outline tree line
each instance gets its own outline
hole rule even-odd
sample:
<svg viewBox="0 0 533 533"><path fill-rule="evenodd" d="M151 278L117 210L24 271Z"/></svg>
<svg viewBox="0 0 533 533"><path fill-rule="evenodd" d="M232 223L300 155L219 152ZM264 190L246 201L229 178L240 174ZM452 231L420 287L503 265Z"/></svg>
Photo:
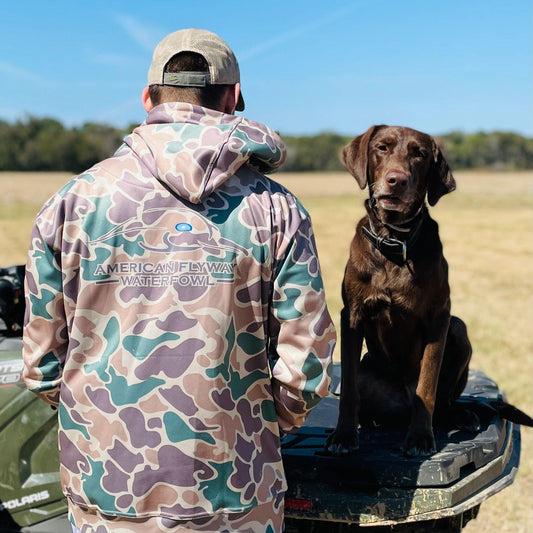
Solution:
<svg viewBox="0 0 533 533"><path fill-rule="evenodd" d="M87 123L80 127L65 128L59 121L49 118L30 117L11 123L0 120L0 171L64 171L79 173L112 154L120 145L124 136L132 130L133 126L123 129L100 123ZM438 137L437 140L442 147L452 169L486 168L504 170L533 169L533 139L511 132L489 132L467 133L455 131ZM311 136L282 136L287 148L287 159L282 170L294 172L305 171L331 171L344 170L339 158L340 150L353 138L331 132L325 132Z"/></svg>
<svg viewBox="0 0 533 533"><path fill-rule="evenodd" d="M436 140L443 150L450 167L454 170L463 169L484 168L498 170L512 170L533 169L533 139L511 132L480 132L471 134L455 131L444 135L437 136ZM339 154L343 147L350 142L353 137L326 132L315 136L299 137L283 137L288 150L287 160L283 167L284 171L334 171L343 169Z"/></svg>
<svg viewBox="0 0 533 533"><path fill-rule="evenodd" d="M111 126L95 123L87 123L80 127L66 128L58 121L50 118L41 118L29 117L11 124L5 121L0 120L0 170L19 171L67 171L75 173L79 173L112 154L120 145L126 132Z"/></svg>

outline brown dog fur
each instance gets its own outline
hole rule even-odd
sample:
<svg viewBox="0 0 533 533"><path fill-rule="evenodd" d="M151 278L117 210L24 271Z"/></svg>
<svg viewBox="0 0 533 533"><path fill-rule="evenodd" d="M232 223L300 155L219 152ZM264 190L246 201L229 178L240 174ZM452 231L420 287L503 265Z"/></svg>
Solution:
<svg viewBox="0 0 533 533"><path fill-rule="evenodd" d="M471 349L464 322L450 315L450 294L447 263L443 255L437 224L429 215L425 199L433 207L443 195L455 190L455 182L444 156L434 139L426 134L406 127L373 126L364 134L355 138L342 152L343 163L362 189L369 187L370 199L366 201L367 215L359 221L351 246L343 284L344 307L341 313L341 394L337 427L330 437L327 446L330 452L339 455L349 453L358 448L358 424L404 424L408 428L403 451L410 456L427 455L435 452L433 429L434 414L453 418L454 403L466 385ZM474 430L479 426L474 415L462 424ZM365 235L363 228L373 233L377 244L373 245ZM368 352L360 362L363 340ZM392 247L393 255L387 255L388 244Z"/></svg>

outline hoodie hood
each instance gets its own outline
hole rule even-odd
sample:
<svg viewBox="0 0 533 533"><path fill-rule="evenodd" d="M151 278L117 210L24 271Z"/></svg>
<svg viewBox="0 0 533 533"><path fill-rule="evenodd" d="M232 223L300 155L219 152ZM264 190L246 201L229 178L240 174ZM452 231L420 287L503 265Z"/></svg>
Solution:
<svg viewBox="0 0 533 533"><path fill-rule="evenodd" d="M146 120L124 139L125 145L132 149L151 174L183 198L193 203L199 203L214 190L230 178L244 164L250 165L262 173L272 172L282 165L286 156L286 150L280 137L267 126L238 116L230 115L206 108L184 103L166 103L154 107L149 113Z"/></svg>

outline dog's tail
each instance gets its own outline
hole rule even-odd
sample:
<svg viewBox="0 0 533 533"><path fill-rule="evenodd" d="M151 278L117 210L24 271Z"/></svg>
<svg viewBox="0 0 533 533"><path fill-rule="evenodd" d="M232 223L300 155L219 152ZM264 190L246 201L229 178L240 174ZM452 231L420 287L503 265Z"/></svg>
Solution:
<svg viewBox="0 0 533 533"><path fill-rule="evenodd" d="M498 416L511 422L529 427L533 427L533 419L528 415L516 407L506 402L501 399L497 399L499 400L490 401L490 405L498 415Z"/></svg>

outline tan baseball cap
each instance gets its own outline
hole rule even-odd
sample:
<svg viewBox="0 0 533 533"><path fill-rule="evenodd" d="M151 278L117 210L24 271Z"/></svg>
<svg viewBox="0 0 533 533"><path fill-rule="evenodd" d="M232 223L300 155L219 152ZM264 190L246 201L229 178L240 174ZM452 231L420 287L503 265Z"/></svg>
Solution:
<svg viewBox="0 0 533 533"><path fill-rule="evenodd" d="M240 83L240 71L236 57L225 41L215 34L207 30L195 29L185 29L168 34L155 48L151 65L148 74L148 85L156 84L183 87L202 87L208 85L233 84ZM165 67L171 58L179 52L194 52L203 56L209 65L209 72L188 72L168 73L164 72ZM236 107L237 112L244 110L244 101L241 92Z"/></svg>

